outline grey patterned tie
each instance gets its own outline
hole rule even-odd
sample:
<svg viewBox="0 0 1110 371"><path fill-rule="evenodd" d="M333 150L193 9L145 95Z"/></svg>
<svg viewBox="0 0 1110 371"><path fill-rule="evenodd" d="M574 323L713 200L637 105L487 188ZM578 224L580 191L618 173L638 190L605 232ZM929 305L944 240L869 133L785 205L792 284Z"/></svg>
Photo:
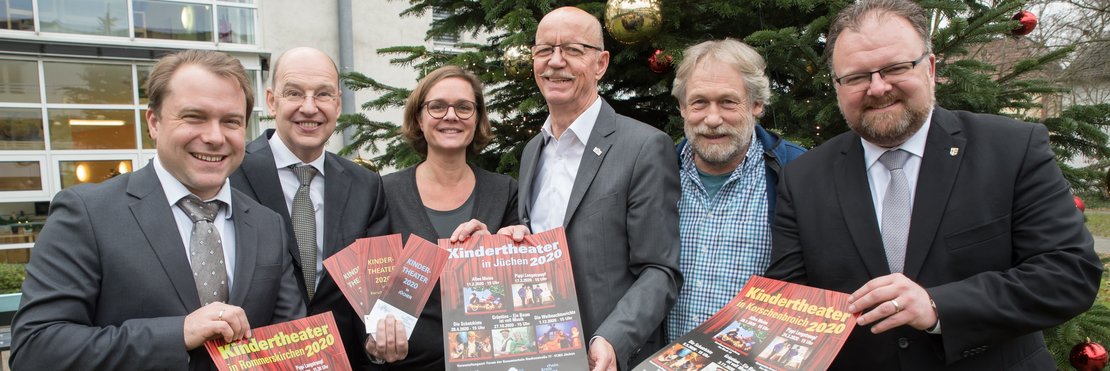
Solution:
<svg viewBox="0 0 1110 371"><path fill-rule="evenodd" d="M909 185L903 167L911 154L906 151L900 149L888 151L879 157L879 161L890 171L890 179L883 202L883 208L881 226L882 238L889 266L892 273L902 272L904 265L912 208Z"/></svg>
<svg viewBox="0 0 1110 371"><path fill-rule="evenodd" d="M194 280L202 306L214 302L226 302L228 297L227 275L221 238L213 223L220 206L220 201L203 202L194 195L188 195L178 201L178 205L193 222L189 246L190 261L194 275Z"/></svg>
<svg viewBox="0 0 1110 371"><path fill-rule="evenodd" d="M314 208L310 196L310 184L313 178L317 174L317 170L310 165L303 164L290 166L299 181L299 187L295 194L292 205L292 222L295 235L300 251L302 271L309 300L313 297L315 291L317 246L316 241L316 221Z"/></svg>

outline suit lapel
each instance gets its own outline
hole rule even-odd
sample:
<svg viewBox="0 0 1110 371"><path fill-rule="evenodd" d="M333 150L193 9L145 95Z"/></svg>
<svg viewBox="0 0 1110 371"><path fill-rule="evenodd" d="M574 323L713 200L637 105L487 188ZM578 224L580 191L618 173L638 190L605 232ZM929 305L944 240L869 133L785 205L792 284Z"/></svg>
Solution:
<svg viewBox="0 0 1110 371"><path fill-rule="evenodd" d="M521 171L519 175L519 184L518 201L521 212L519 216L523 224L530 227L530 221L529 217L532 204L532 194L536 172L539 162L540 154L544 146L544 138L541 132L532 138L523 151L522 158Z"/></svg>
<svg viewBox="0 0 1110 371"><path fill-rule="evenodd" d="M153 165L149 165L133 173L128 182L127 193L134 198L129 204L131 212L170 280L186 311L191 312L201 306L185 247L173 218L173 213L159 181Z"/></svg>
<svg viewBox="0 0 1110 371"><path fill-rule="evenodd" d="M229 304L240 306L244 303L255 268L253 262L257 261L258 235L259 231L255 227L250 218L250 209L236 191L232 192L233 212L232 220L235 226L236 250L236 259L234 273L235 278L232 290L229 294Z"/></svg>
<svg viewBox="0 0 1110 371"><path fill-rule="evenodd" d="M875 277L885 275L890 273L873 204L871 197L863 149L858 136L852 135L842 150L843 158L836 166L834 185L845 223L870 277Z"/></svg>
<svg viewBox="0 0 1110 371"><path fill-rule="evenodd" d="M589 188L612 144L614 137L610 135L616 131L616 113L606 102L602 101L602 105L589 140L585 146L569 199L563 225L568 226L572 216L581 202L586 192Z"/></svg>
<svg viewBox="0 0 1110 371"><path fill-rule="evenodd" d="M950 112L938 107L934 110L932 123L928 133L914 198L904 272L910 278L916 278L920 272L929 250L934 244L935 237L965 153L966 138L959 135L960 130Z"/></svg>
<svg viewBox="0 0 1110 371"><path fill-rule="evenodd" d="M241 170L260 204L278 213L285 222L288 237L295 241L291 219L278 176L271 148L269 147L268 140L275 132L271 129L250 143L246 149L247 154L241 166ZM300 254L296 244L292 243L288 246L296 264L300 267Z"/></svg>
<svg viewBox="0 0 1110 371"><path fill-rule="evenodd" d="M340 221L347 205L346 198L350 191L351 181L350 176L331 153L325 153L325 182L324 207L325 213L323 221L324 231L324 245L322 251L324 255L321 259L332 255L345 246L337 246L340 239L347 236L340 236Z"/></svg>

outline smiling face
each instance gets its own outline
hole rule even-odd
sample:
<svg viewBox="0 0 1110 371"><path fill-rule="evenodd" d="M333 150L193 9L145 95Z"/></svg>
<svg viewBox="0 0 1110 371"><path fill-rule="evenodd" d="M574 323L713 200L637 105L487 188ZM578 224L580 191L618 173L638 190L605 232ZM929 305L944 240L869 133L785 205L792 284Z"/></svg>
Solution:
<svg viewBox="0 0 1110 371"><path fill-rule="evenodd" d="M849 88L835 83L840 110L853 131L869 142L888 148L900 145L920 129L934 103L935 69L935 56L929 55L911 71L907 72L908 78L893 84L889 83L878 74L872 74L871 81L866 90L853 92ZM833 72L837 77L877 70L896 63L912 61L919 57L925 49L921 38L905 18L871 14L862 21L858 30L845 29L837 41L832 56Z"/></svg>
<svg viewBox="0 0 1110 371"><path fill-rule="evenodd" d="M325 144L334 132L341 105L338 75L334 64L328 56L319 50L308 48L295 48L284 53L275 64L274 83L266 92L267 106L275 118L277 134L286 146L303 162L308 163L318 158L323 154ZM329 102L321 102L311 96L329 93L337 98ZM297 102L287 97L297 95L304 97L303 101Z"/></svg>
<svg viewBox="0 0 1110 371"><path fill-rule="evenodd" d="M156 142L158 158L167 171L182 183L188 190L202 199L212 198L218 193L227 178L241 163L244 155L246 119L246 97L238 82L230 78L220 77L197 65L184 65L175 72L169 81L168 92L158 111L148 110L147 117L149 132Z"/></svg>
<svg viewBox="0 0 1110 371"><path fill-rule="evenodd" d="M465 152L473 139L477 120L479 116L476 112L466 119L460 119L455 108L449 108L444 116L438 119L432 116L426 107L421 110L419 122L421 130L427 143L428 153ZM475 103L474 89L466 80L456 77L450 77L433 84L424 99L425 106L430 102L436 101L450 105L457 105L463 102Z"/></svg>
<svg viewBox="0 0 1110 371"><path fill-rule="evenodd" d="M577 57L568 57L559 49L549 57L533 59L534 74L535 80L552 114L578 115L591 105L598 96L598 82L606 71L610 53L587 48L585 54ZM535 45L560 45L568 43L580 43L603 48L600 22L590 14L577 8L566 7L555 10L545 16L538 25L535 40Z"/></svg>
<svg viewBox="0 0 1110 371"><path fill-rule="evenodd" d="M711 174L722 174L733 171L742 161L751 141L756 120L755 116L761 114L763 107L761 103L751 103L745 88L744 79L740 72L726 64L713 59L706 59L697 66L687 80L686 97L679 102L680 112L685 122L684 130L694 153L695 164L701 171Z"/></svg>

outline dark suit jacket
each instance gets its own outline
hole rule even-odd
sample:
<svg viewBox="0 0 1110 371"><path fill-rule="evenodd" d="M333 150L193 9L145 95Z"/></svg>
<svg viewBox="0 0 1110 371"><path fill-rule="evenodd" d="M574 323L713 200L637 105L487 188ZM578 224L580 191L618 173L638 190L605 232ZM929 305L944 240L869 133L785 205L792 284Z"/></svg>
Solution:
<svg viewBox="0 0 1110 371"><path fill-rule="evenodd" d="M643 123L618 114L604 101L584 151L571 193L564 220L585 337L602 336L613 345L621 369L628 369L629 360L642 353L646 357L662 346L662 334L658 330L664 316L673 305L682 281L678 268L679 247L677 206L680 190L674 141L664 133ZM542 133L536 135L523 150L520 172L520 220L528 226L536 170L544 141Z"/></svg>
<svg viewBox="0 0 1110 371"><path fill-rule="evenodd" d="M383 177L390 213L389 218L394 233L401 233L406 240L411 233L426 240L436 242L440 237L436 232L421 201L415 179L415 167L410 167ZM508 176L489 172L471 165L476 178L474 201L471 217L482 221L493 234L503 226L520 224L517 214L517 182ZM438 281L410 337L408 356L404 360L388 365L388 369L403 370L445 370L440 291Z"/></svg>
<svg viewBox="0 0 1110 371"><path fill-rule="evenodd" d="M47 221L33 249L23 288L22 304L13 321L13 344L11 358L13 370L138 370L143 369L216 370L204 347L185 353L183 329L185 316L201 307L184 245L173 218L172 211L152 164L129 174L121 175L97 185L83 185L64 190L55 196ZM233 283L228 302L244 309L253 328L303 317L306 311L297 289L292 262L284 247L289 241L282 232L283 224L278 216L237 191L232 191L232 216L235 226L236 257Z"/></svg>
<svg viewBox="0 0 1110 371"><path fill-rule="evenodd" d="M945 368L965 370L1056 369L1039 331L1063 322L1091 307L1102 271L1082 217L1073 204L1069 188L1053 158L1045 126L1022 123L1004 117L935 108L916 187L904 274L928 290L936 305L944 335L933 335L905 326L873 336L866 328L855 328L831 369L858 370L932 370ZM860 138L849 131L806 153L787 166L781 180L773 241L773 260L767 276L851 294L872 278L889 274L868 182Z"/></svg>
<svg viewBox="0 0 1110 371"><path fill-rule="evenodd" d="M325 259L343 249L358 238L386 235L389 231L385 199L379 176L356 164L327 151L324 163L325 179L323 237L323 255L318 259ZM301 288L302 296L308 298L304 288L299 251L273 157L268 141L275 131L270 129L246 146L246 156L242 165L230 178L232 185L263 205L277 212L284 220L289 241L289 252L294 259L297 278ZM363 344L367 336L363 322L339 289L335 281L325 270L319 273L323 275L311 301L306 303L310 315L332 311L350 361L356 369L364 367L370 362L365 354Z"/></svg>

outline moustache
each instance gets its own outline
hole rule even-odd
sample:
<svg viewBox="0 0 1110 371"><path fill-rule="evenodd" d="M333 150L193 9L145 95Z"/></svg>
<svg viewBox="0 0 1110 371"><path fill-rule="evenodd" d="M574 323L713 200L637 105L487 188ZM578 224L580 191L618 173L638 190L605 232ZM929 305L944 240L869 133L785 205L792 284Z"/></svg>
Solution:
<svg viewBox="0 0 1110 371"><path fill-rule="evenodd" d="M900 94L895 93L891 93L879 97L875 97L867 96L862 103L864 108L871 108L884 107L889 105L902 98Z"/></svg>
<svg viewBox="0 0 1110 371"><path fill-rule="evenodd" d="M715 128L711 128L704 126L700 126L693 129L693 134L700 136L730 136L734 137L742 134L740 128L729 125L720 125Z"/></svg>
<svg viewBox="0 0 1110 371"><path fill-rule="evenodd" d="M563 72L557 72L552 70L548 70L539 75L542 78L551 78L562 79L573 80L574 76L571 74Z"/></svg>

